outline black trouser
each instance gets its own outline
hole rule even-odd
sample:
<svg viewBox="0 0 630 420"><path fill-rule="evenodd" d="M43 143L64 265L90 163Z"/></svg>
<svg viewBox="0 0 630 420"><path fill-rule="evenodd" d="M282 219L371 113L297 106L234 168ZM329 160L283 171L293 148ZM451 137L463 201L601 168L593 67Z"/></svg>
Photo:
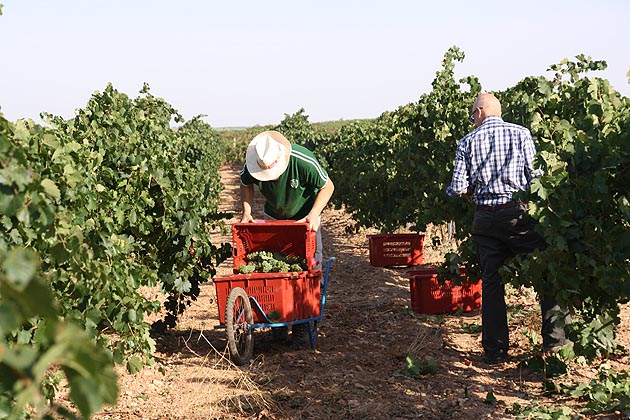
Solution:
<svg viewBox="0 0 630 420"><path fill-rule="evenodd" d="M506 259L518 255L528 254L537 249L544 249L546 245L544 240L534 229L536 221L528 215L524 206L515 202L514 205L495 210L478 206L474 216L472 234L476 243L482 272L482 345L486 355L495 356L507 352L509 345L509 334L503 282L498 271ZM558 315L565 317L564 322L569 322L568 316L556 303L553 291L542 291L538 291L541 305L543 349L548 350L566 343L565 332L562 325L555 326Z"/></svg>

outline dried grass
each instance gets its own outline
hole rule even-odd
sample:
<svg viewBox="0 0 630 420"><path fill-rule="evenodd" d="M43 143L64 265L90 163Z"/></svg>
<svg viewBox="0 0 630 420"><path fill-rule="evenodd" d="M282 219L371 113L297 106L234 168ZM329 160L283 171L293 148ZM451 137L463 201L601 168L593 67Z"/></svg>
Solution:
<svg viewBox="0 0 630 420"><path fill-rule="evenodd" d="M407 352L408 355L420 356L427 353L427 349L435 348L435 341L442 340L443 331L441 327L436 327L424 325L421 325L414 339L409 346Z"/></svg>
<svg viewBox="0 0 630 420"><path fill-rule="evenodd" d="M251 372L246 371L231 362L227 348L222 350L217 349L204 334L202 330L196 341L202 341L212 349L207 355L200 355L191 347L190 342L193 338L191 334L185 341L185 346L189 351L202 360L203 372L212 372L212 376L206 374L201 384L208 390L214 403L220 408L220 412L233 412L243 415L255 412L269 411L273 405L268 393L261 388L252 378ZM217 386L221 388L229 387L231 392L217 393L212 389ZM200 393L199 398L207 398L206 393ZM194 400L187 409L194 405Z"/></svg>

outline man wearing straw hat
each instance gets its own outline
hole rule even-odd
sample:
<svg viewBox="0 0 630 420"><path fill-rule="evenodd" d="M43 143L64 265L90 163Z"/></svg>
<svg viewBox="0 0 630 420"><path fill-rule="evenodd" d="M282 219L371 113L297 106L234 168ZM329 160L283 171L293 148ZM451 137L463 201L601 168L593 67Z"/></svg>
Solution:
<svg viewBox="0 0 630 420"><path fill-rule="evenodd" d="M252 209L255 184L265 198L264 213L267 218L279 220L291 220L308 223L312 231L316 231L317 243L315 257L317 264L316 269L321 269L322 264L321 213L331 197L335 186L311 151L300 145L292 144L278 131L266 131L256 135L247 148L245 164L240 174L241 183L240 192L243 209L242 223L253 222ZM293 330L296 341L303 341L305 330L296 334L306 324L295 324Z"/></svg>

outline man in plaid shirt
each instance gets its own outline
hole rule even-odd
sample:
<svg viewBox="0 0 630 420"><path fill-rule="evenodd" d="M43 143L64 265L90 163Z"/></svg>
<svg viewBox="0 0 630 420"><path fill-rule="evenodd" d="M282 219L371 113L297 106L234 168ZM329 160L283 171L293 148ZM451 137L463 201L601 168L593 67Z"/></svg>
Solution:
<svg viewBox="0 0 630 420"><path fill-rule="evenodd" d="M494 95L485 93L480 95L473 105L469 120L476 128L461 139L458 146L452 180L446 192L449 196L470 194L476 207L472 228L472 235L477 247L482 273L482 342L485 362L495 363L508 360L509 334L504 293L505 289L498 271L506 259L518 255L528 254L536 249L544 249L546 245L544 240L534 229L536 222L529 216L524 205L512 197L515 192L529 188L531 180L537 176L533 166L533 159L536 152L530 131L525 127L505 122L501 117L501 105ZM545 352L554 351L568 343L563 326L556 326L555 320L559 316L569 319L556 303L553 294L546 295L544 291L539 291L541 303L543 348Z"/></svg>

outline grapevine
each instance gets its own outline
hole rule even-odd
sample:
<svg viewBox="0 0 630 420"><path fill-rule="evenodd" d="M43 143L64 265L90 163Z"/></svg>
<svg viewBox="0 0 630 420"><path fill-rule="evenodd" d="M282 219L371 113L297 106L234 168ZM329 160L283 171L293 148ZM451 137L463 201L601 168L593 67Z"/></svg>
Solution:
<svg viewBox="0 0 630 420"><path fill-rule="evenodd" d="M91 352L104 365L91 367L85 371L108 372L104 362L124 364L130 372L136 372L152 360L155 344L152 325L146 321L148 316L160 311L160 301L144 297L140 288L159 286L166 295L167 315L161 326L173 326L179 314L199 295L199 285L216 274L216 266L229 256L230 245L212 243L210 233L221 226L228 215L219 212L217 205L221 188L219 168L223 160L223 149L212 129L196 117L177 130L171 128L171 121L183 122L181 116L162 99L154 97L146 85L135 100L108 85L104 91L96 93L71 121L45 113L46 127L29 120L18 120L14 125L1 120L0 159L3 173L0 177L1 218L4 228L0 236L0 250L27 249L36 252L39 269L50 288L51 299L58 303L55 316L85 332L80 339L89 341L83 348L99 348ZM20 327L10 335L33 347L48 348L42 333L33 334L40 321L33 317L33 329ZM3 311L10 295L4 292L0 297ZM92 412L96 407L81 407L82 412ZM101 399L111 403L111 394ZM90 401L98 402L100 397L95 395ZM109 386L103 377L102 384Z"/></svg>

